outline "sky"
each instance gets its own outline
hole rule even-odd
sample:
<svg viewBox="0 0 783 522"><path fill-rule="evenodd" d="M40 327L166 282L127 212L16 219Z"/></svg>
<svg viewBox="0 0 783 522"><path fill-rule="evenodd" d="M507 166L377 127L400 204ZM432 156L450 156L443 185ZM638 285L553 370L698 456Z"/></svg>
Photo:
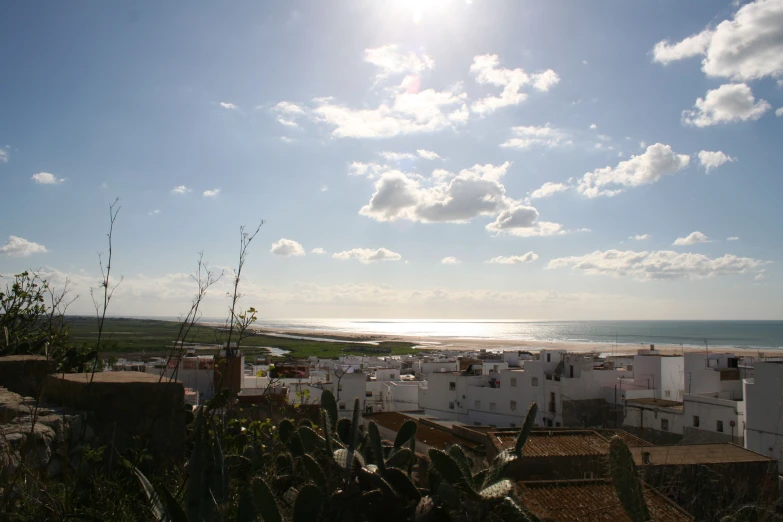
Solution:
<svg viewBox="0 0 783 522"><path fill-rule="evenodd" d="M242 279L242 307L254 306L264 318L404 318L525 320L640 319L783 319L783 260L780 151L783 140L783 0L674 2L429 0L357 1L317 2L13 2L4 6L0 22L0 181L0 275L35 268L59 289L69 279L74 313L94 313L89 288L100 289L99 252L106 256L110 203L119 198L113 241L113 281L118 284L109 315L175 316L187 310L196 287L191 277L200 252L221 280L212 287L201 311L210 318L224 315L243 224L250 230L265 221L250 247Z"/></svg>

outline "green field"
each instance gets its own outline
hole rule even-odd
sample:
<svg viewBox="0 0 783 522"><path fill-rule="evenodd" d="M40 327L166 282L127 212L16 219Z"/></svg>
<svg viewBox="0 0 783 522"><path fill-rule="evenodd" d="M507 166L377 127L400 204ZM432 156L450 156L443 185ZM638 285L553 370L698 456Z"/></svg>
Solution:
<svg viewBox="0 0 783 522"><path fill-rule="evenodd" d="M173 321L115 318L107 318L104 326L101 353L107 355L130 357L142 357L146 355L159 355L168 353L177 337L179 330L179 324ZM345 341L335 336L327 336L342 342L317 341L282 338L260 334L254 334L245 338L242 343L242 350L247 356L267 354L265 347L279 348L290 351L287 357L302 358L312 356L323 358L336 358L343 354L362 355L390 355L375 353L371 350L378 347L391 349L391 355L400 355L420 352L407 342L380 342L377 346ZM97 323L95 318L83 317L69 317L67 320L71 327L71 338L74 344L86 343L92 347L97 339ZM186 342L207 345L215 345L215 353L221 341L222 332L215 328L197 324L191 330Z"/></svg>

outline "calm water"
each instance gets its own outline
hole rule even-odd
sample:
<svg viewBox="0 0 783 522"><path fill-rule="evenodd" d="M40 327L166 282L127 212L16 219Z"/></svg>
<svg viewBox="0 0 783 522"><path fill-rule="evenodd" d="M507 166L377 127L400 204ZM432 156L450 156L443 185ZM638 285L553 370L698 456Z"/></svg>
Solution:
<svg viewBox="0 0 783 522"><path fill-rule="evenodd" d="M703 346L706 338L710 346L725 346L743 348L783 348L783 321L578 321L544 322L434 321L416 320L274 320L258 321L257 326L298 330L320 330L330 332L362 332L374 334L407 335L422 337L449 337L458 338L523 340L528 341L562 341L596 343L647 344L665 344Z"/></svg>

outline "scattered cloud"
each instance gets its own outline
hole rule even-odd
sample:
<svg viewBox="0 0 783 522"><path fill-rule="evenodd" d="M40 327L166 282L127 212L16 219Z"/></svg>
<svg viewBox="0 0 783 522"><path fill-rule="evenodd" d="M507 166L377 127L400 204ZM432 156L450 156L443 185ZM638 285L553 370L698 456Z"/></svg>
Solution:
<svg viewBox="0 0 783 522"><path fill-rule="evenodd" d="M698 158L701 166L705 167L707 172L728 162L732 162L736 161L736 158L731 157L721 151L709 151L703 150L698 153Z"/></svg>
<svg viewBox="0 0 783 522"><path fill-rule="evenodd" d="M736 236L732 236L727 238L727 241L736 241L740 240L740 237Z"/></svg>
<svg viewBox="0 0 783 522"><path fill-rule="evenodd" d="M419 74L427 70L433 69L435 65L434 60L424 53L420 54L413 52L400 52L397 45L387 45L378 48L370 49L365 49L365 62L372 64L379 68L378 78L382 79L392 74Z"/></svg>
<svg viewBox="0 0 783 522"><path fill-rule="evenodd" d="M403 258L401 255L385 248L372 249L364 248L356 248L349 250L340 252L333 254L333 258L344 260L355 259L365 264L380 261L398 261Z"/></svg>
<svg viewBox="0 0 783 522"><path fill-rule="evenodd" d="M221 190L220 188L214 188L216 189L206 190L202 193L203 197L216 197L220 194Z"/></svg>
<svg viewBox="0 0 783 522"><path fill-rule="evenodd" d="M1 148L0 149L0 163L7 163L8 161L8 155L7 151Z"/></svg>
<svg viewBox="0 0 783 522"><path fill-rule="evenodd" d="M593 124L590 124L589 129L594 130L598 129L597 128L597 125L595 123L591 123Z"/></svg>
<svg viewBox="0 0 783 522"><path fill-rule="evenodd" d="M629 239L637 241L640 241L645 240L650 238L652 236L649 234L639 234L641 235L630 236Z"/></svg>
<svg viewBox="0 0 783 522"><path fill-rule="evenodd" d="M470 68L470 72L476 76L476 82L480 84L487 84L502 87L501 96L489 96L475 101L471 106L472 110L481 115L489 114L500 108L519 104L527 98L528 94L520 91L523 87L530 86L540 91L546 92L560 81L559 76L551 69L538 73L528 74L522 68L512 69L499 68L500 61L498 55L481 55L474 57L473 63Z"/></svg>
<svg viewBox="0 0 783 522"><path fill-rule="evenodd" d="M321 186L320 191L323 192L324 192L328 191L329 187L325 184Z"/></svg>
<svg viewBox="0 0 783 522"><path fill-rule="evenodd" d="M548 197L561 192L567 191L569 188L566 184L560 183L549 182L545 182L542 186L531 193L530 196L531 199L536 199Z"/></svg>
<svg viewBox="0 0 783 522"><path fill-rule="evenodd" d="M567 133L559 129L552 128L548 122L545 126L520 126L512 127L511 131L514 136L500 145L501 147L514 148L526 148L534 146L553 148L573 144Z"/></svg>
<svg viewBox="0 0 783 522"><path fill-rule="evenodd" d="M305 251L301 244L293 240L282 238L280 240L272 244L270 252L276 255L289 257L292 256L301 256L305 255Z"/></svg>
<svg viewBox="0 0 783 522"><path fill-rule="evenodd" d="M759 281L763 280L767 278L766 273L766 269L762 269L754 278L755 281Z"/></svg>
<svg viewBox="0 0 783 522"><path fill-rule="evenodd" d="M384 151L379 153L379 155L388 161L416 160L416 155L409 153L401 153Z"/></svg>
<svg viewBox="0 0 783 522"><path fill-rule="evenodd" d="M715 89L708 91L704 98L697 99L693 110L687 110L682 112L682 122L687 125L692 125L698 127L704 127L718 124L759 119L772 106L766 101L761 99L756 101L749 86L743 83L737 84L725 84Z"/></svg>
<svg viewBox="0 0 783 522"><path fill-rule="evenodd" d="M698 231L695 231L685 237L681 237L676 239L673 243L674 246L682 246L691 245L699 243L708 243L712 241L704 234Z"/></svg>
<svg viewBox="0 0 783 522"><path fill-rule="evenodd" d="M286 136L281 136L280 138L284 143L289 144L294 143L296 140Z"/></svg>
<svg viewBox="0 0 783 522"><path fill-rule="evenodd" d="M371 162L367 163L359 162L353 162L348 165L348 175L355 176L365 176L371 179L377 178L382 173L392 169L388 165Z"/></svg>
<svg viewBox="0 0 783 522"><path fill-rule="evenodd" d="M423 159L427 160L431 160L440 159L440 156L435 152L422 149L417 149L417 154Z"/></svg>
<svg viewBox="0 0 783 522"><path fill-rule="evenodd" d="M627 188L653 183L666 175L672 175L688 166L691 157L683 154L676 154L669 145L657 143L648 147L644 153L632 156L629 160L620 161L616 167L609 166L586 173L579 182L577 188L580 193L589 198L593 198L601 196L613 196L622 192Z"/></svg>
<svg viewBox="0 0 783 522"><path fill-rule="evenodd" d="M530 263L536 261L539 257L536 253L532 252L525 253L527 254L516 256L499 256L491 259L487 261L487 263L494 264L521 264Z"/></svg>
<svg viewBox="0 0 783 522"><path fill-rule="evenodd" d="M29 241L23 238L11 235L5 244L0 249L0 253L13 257L27 257L33 254L42 253L47 253L48 251L44 245Z"/></svg>
<svg viewBox="0 0 783 522"><path fill-rule="evenodd" d="M159 209L155 209L148 212L148 215L156 215L160 213L161 211Z"/></svg>
<svg viewBox="0 0 783 522"><path fill-rule="evenodd" d="M451 256L447 256L449 257L444 257L441 261L442 264L450 264L452 265L461 263L461 261L455 257Z"/></svg>
<svg viewBox="0 0 783 522"><path fill-rule="evenodd" d="M780 108L778 108L775 112L775 114L778 118L779 117L783 116L783 107Z"/></svg>
<svg viewBox="0 0 783 522"><path fill-rule="evenodd" d="M305 115L305 110L299 105L287 101L283 101L276 104L272 109L277 115L277 121L281 124L288 127L296 128L300 125L295 121L299 117Z"/></svg>
<svg viewBox="0 0 783 522"><path fill-rule="evenodd" d="M65 180L65 178L59 178L52 174L47 172L40 172L35 174L30 177L36 184L51 185L62 184Z"/></svg>
<svg viewBox="0 0 783 522"><path fill-rule="evenodd" d="M183 185L180 185L175 187L169 191L173 194L185 194L192 191L191 190L191 189Z"/></svg>
<svg viewBox="0 0 783 522"><path fill-rule="evenodd" d="M609 250L595 252L581 256L564 257L551 260L546 269L570 268L591 275L607 275L617 277L629 277L641 281L671 279L698 279L726 275L742 274L758 269L769 262L726 254L718 258L710 258L702 254L682 253L671 251L636 252L630 251Z"/></svg>
<svg viewBox="0 0 783 522"><path fill-rule="evenodd" d="M220 107L231 110L235 110L239 108L235 105L235 104L227 102L221 102L219 103Z"/></svg>
<svg viewBox="0 0 783 522"><path fill-rule="evenodd" d="M312 254L323 255L327 253L325 249L320 247L315 247L317 248L313 248L311 251Z"/></svg>
<svg viewBox="0 0 783 522"><path fill-rule="evenodd" d="M560 224L538 220L539 214L537 208L521 203L517 203L499 213L495 221L485 226L485 229L494 234L505 234L523 237L535 237L562 234L566 233Z"/></svg>
<svg viewBox="0 0 783 522"><path fill-rule="evenodd" d="M736 11L731 19L720 22L714 29L708 28L677 43L671 44L666 40L657 43L652 51L654 60L664 64L673 61L703 55L702 70L708 77L722 77L737 81L747 81L769 77L777 78L783 75L783 2L770 0L756 0L742 6Z"/></svg>

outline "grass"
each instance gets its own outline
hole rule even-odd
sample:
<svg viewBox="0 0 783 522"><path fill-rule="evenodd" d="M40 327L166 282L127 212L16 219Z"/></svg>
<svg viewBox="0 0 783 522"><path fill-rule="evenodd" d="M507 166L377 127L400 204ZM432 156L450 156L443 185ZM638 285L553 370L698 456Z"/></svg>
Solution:
<svg viewBox="0 0 783 522"><path fill-rule="evenodd" d="M173 321L115 318L107 318L104 326L102 354L107 355L133 357L148 355L161 355L169 352L179 332L179 324ZM289 350L288 357L301 358L315 356L322 358L336 358L342 355L389 355L389 353L376 353L372 349L383 348L391 349L391 355L401 355L421 352L413 348L413 343L390 341L381 342L376 346L341 340L338 336L327 336L340 342L319 341L281 338L258 333L248 336L242 343L242 349L248 356L266 354L265 346ZM97 339L97 324L95 318L85 317L69 317L67 320L71 327L71 339L76 344L94 345ZM187 342L196 344L215 345L215 351L221 340L222 332L215 328L204 325L196 325L191 329Z"/></svg>

